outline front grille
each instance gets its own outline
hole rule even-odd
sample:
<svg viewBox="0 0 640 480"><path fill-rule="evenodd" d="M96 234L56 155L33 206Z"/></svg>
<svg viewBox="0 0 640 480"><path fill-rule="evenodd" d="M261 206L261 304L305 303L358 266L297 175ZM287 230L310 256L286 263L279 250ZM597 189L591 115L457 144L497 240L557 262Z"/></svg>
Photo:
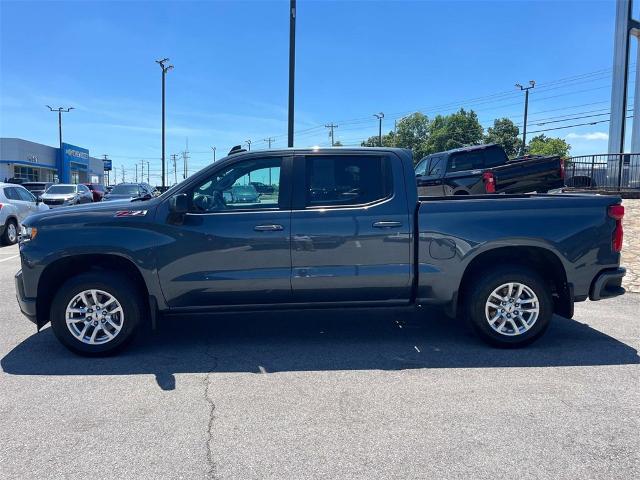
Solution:
<svg viewBox="0 0 640 480"><path fill-rule="evenodd" d="M43 202L48 205L62 205L64 202L64 200L60 199L61 200L55 199L47 199L43 200Z"/></svg>

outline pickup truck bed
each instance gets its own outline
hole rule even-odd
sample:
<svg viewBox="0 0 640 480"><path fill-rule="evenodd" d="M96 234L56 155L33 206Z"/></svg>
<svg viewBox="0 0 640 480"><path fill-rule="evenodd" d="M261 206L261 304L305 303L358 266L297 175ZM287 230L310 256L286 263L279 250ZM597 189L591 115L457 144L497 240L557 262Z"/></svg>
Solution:
<svg viewBox="0 0 640 480"><path fill-rule="evenodd" d="M488 193L518 194L532 192L546 192L564 187L564 169L563 160L557 156L548 156L520 157L510 161L500 145L488 144L461 148L429 155L419 162L415 167L416 179L419 194L425 196L477 195Z"/></svg>
<svg viewBox="0 0 640 480"><path fill-rule="evenodd" d="M60 208L53 214L34 215L25 220L21 244L22 270L16 274L16 293L22 311L40 327L51 320L54 333L70 350L90 355L112 352L123 346L143 320L166 315L232 310L439 305L449 314L466 317L483 339L500 346L519 346L532 342L544 332L554 312L571 318L574 301L595 300L625 293L620 284L625 270L619 267L623 210L617 197L570 195L492 195L457 197L417 197L411 151L385 148L278 150L236 153L203 170L156 198L131 202L117 202ZM227 194L232 187L259 181L274 188L251 202L236 202ZM59 235L73 229L76 235Z"/></svg>

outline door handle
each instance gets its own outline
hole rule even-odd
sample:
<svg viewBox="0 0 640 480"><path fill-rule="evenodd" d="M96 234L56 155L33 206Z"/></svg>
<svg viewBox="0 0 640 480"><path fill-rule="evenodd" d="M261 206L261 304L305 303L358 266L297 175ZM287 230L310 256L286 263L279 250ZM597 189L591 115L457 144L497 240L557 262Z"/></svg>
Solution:
<svg viewBox="0 0 640 480"><path fill-rule="evenodd" d="M376 221L378 222L374 222L372 226L375 228L394 228L401 227L402 223L401 222L393 221Z"/></svg>
<svg viewBox="0 0 640 480"><path fill-rule="evenodd" d="M254 226L254 230L257 231L281 231L285 228L281 225L277 224L266 224L264 225L258 225Z"/></svg>

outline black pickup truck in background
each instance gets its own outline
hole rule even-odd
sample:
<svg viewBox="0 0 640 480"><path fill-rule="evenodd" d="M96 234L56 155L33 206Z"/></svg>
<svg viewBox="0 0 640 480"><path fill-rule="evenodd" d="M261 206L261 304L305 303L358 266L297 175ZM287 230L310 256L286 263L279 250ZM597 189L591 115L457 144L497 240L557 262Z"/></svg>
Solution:
<svg viewBox="0 0 640 480"><path fill-rule="evenodd" d="M564 162L559 156L526 156L509 160L501 145L487 144L456 149L429 155L423 158L415 167L415 172L419 196L475 195L489 193L505 193L514 194L536 192L543 193L564 187Z"/></svg>

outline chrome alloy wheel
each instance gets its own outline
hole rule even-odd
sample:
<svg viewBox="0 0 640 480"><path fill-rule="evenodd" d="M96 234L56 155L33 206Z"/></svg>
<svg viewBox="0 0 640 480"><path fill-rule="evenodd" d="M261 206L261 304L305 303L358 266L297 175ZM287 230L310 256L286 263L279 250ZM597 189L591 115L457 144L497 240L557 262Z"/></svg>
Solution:
<svg viewBox="0 0 640 480"><path fill-rule="evenodd" d="M493 330L502 335L509 336L521 335L531 329L539 317L540 305L538 298L531 288L526 285L516 282L500 285L490 294L485 304L485 318Z"/></svg>
<svg viewBox="0 0 640 480"><path fill-rule="evenodd" d="M7 226L7 237L10 243L12 244L16 243L18 235L17 232L17 228L14 222L9 222Z"/></svg>
<svg viewBox="0 0 640 480"><path fill-rule="evenodd" d="M93 289L83 291L74 296L67 306L65 314L66 325L73 336L84 344L99 345L112 341L120 332L124 324L124 313L121 305L113 295L101 290Z"/></svg>

